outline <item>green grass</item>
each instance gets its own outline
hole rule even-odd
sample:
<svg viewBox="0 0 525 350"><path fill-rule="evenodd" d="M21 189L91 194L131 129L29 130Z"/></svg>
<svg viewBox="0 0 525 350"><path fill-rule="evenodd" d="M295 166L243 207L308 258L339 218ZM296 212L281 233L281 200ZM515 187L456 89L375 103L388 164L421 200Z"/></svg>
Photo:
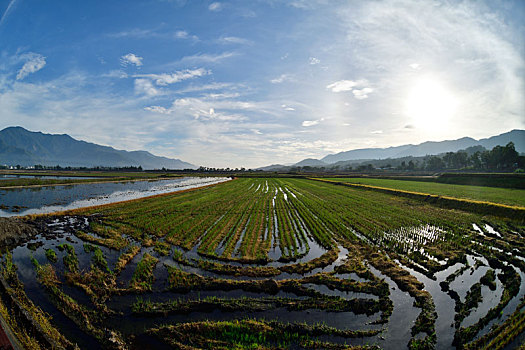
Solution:
<svg viewBox="0 0 525 350"><path fill-rule="evenodd" d="M151 291L154 278L153 271L158 261L158 259L154 257L147 253L145 253L142 259L137 265L136 269L131 279L130 288L143 291Z"/></svg>
<svg viewBox="0 0 525 350"><path fill-rule="evenodd" d="M72 245L65 243L63 243L56 247L61 251L66 250L67 254L63 257L63 262L66 268L71 272L77 272L79 269L79 263L78 258L76 254L75 249Z"/></svg>
<svg viewBox="0 0 525 350"><path fill-rule="evenodd" d="M438 247L433 253L447 257L470 243L468 234L472 232L472 223L491 222L500 230L505 231L507 223L498 219L467 212L437 207L419 200L398 197L393 195L304 179L240 179L219 185L193 191L150 198L80 211L80 213L97 213L102 215L100 222L92 225L92 229L101 236L117 238L120 232L125 233L147 246L155 246L157 253L167 252L167 244L191 249L200 241L198 252L203 255L216 257L222 260L238 260L252 262L267 261L273 234L277 236L284 260L290 261L305 254L309 250L305 237L310 236L320 245L328 250L335 246L337 239L356 239L355 230L381 245L402 253L422 246L423 240L417 239L420 228L429 225L445 231L425 246ZM404 238L415 241L416 246L407 247L403 242ZM423 186L429 184L417 183Z"/></svg>
<svg viewBox="0 0 525 350"><path fill-rule="evenodd" d="M525 207L525 190L477 186L448 184L428 182L369 178L333 178L334 181L347 182L388 188L392 189L417 192L467 199L517 206Z"/></svg>

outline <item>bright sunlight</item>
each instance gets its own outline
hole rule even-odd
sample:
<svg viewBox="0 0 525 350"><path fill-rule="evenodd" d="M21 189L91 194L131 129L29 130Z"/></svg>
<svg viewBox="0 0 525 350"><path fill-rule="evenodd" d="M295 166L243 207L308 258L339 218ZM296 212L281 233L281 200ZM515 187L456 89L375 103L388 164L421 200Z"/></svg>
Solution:
<svg viewBox="0 0 525 350"><path fill-rule="evenodd" d="M448 127L450 122L456 111L458 103L457 98L439 80L432 78L424 78L417 81L409 93L406 105L406 113L411 119L415 127L427 130L442 130Z"/></svg>

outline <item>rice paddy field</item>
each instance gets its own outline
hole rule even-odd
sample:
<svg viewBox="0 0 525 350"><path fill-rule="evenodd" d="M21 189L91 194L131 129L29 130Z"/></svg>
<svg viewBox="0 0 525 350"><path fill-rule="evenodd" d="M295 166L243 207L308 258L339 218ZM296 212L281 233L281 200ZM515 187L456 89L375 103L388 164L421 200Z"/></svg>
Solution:
<svg viewBox="0 0 525 350"><path fill-rule="evenodd" d="M521 189L500 188L496 187L478 186L448 184L432 182L401 180L373 178L364 178L330 178L333 180L357 184L361 184L388 188L407 191L411 191L436 195L448 196L473 200L482 201L525 207L525 190Z"/></svg>
<svg viewBox="0 0 525 350"><path fill-rule="evenodd" d="M483 215L460 209L448 209L420 200L308 179L260 178L241 178L207 187L57 214L23 218L39 233L28 241L3 253L0 271L0 312L24 348L199 349L510 349L520 347L525 337L525 221L511 215ZM456 186L446 185L441 193L453 196L460 193ZM523 203L523 193L511 190L514 206ZM481 188L489 192L472 199L496 198L492 188Z"/></svg>

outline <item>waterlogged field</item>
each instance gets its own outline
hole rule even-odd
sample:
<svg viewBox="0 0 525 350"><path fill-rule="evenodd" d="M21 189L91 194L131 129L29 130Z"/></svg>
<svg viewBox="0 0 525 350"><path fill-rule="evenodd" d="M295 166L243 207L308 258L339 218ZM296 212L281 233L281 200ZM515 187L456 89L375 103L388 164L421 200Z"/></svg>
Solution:
<svg viewBox="0 0 525 350"><path fill-rule="evenodd" d="M387 349L464 348L470 349L516 347L525 327L524 297L525 293L525 224L515 218L486 216L436 207L421 201L305 179L238 179L209 187L70 212L66 215L34 218L30 222L40 232L34 239L3 254L1 270L1 312L26 348L74 347L75 343L81 348L142 348L223 349L281 348L306 349L383 348ZM33 315L29 321L22 311Z"/></svg>
<svg viewBox="0 0 525 350"><path fill-rule="evenodd" d="M525 207L525 190L521 189L515 189L479 186L447 184L431 182L400 180L372 178L331 178L330 180L360 184L383 187L393 189L416 192L460 198L504 204L508 205Z"/></svg>

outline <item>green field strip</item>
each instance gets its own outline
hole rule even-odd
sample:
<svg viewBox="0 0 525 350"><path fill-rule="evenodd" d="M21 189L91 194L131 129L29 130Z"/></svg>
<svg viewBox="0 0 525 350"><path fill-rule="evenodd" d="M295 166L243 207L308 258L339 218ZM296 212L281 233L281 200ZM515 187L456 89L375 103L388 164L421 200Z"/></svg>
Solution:
<svg viewBox="0 0 525 350"><path fill-rule="evenodd" d="M487 202L457 198L432 194L393 189L389 188L376 186L359 184L316 178L312 180L328 183L378 192L421 200L436 205L451 209L457 209L475 212L481 214L486 214L498 216L507 217L525 222L525 207L516 206Z"/></svg>

